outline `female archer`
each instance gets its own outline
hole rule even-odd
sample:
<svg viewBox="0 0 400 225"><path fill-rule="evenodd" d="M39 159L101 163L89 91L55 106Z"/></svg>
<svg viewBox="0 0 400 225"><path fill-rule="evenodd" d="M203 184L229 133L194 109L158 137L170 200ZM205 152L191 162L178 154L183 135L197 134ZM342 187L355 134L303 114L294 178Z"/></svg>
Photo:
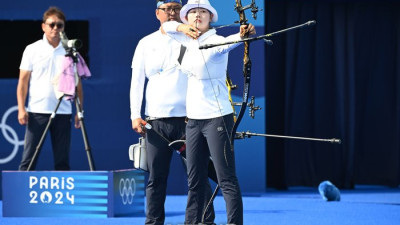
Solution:
<svg viewBox="0 0 400 225"><path fill-rule="evenodd" d="M241 192L235 170L235 162L234 153L231 147L230 136L233 125L233 110L229 98L228 89L226 85L226 74L229 52L239 45L239 43L219 46L205 50L200 50L199 45L220 43L242 39L248 34L255 34L255 29L253 25L241 25L239 33L225 37L216 34L216 30L211 28L210 24L218 20L218 13L210 4L208 0L191 0L180 10L180 17L183 23L174 22L167 22L162 25L163 31L186 47L186 52L181 64L181 69L188 77L187 102L186 106L188 121L186 129L186 151L189 189L185 220L185 224L197 224L201 222L204 206L205 189L208 177L208 169L210 154L215 167L219 185L226 202L227 217L227 224L243 225L243 208Z"/></svg>

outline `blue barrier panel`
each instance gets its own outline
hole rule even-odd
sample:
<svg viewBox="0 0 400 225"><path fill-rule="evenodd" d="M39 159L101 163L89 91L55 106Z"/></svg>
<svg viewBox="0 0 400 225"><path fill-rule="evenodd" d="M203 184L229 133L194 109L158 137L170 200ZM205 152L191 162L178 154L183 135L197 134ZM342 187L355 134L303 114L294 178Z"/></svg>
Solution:
<svg viewBox="0 0 400 225"><path fill-rule="evenodd" d="M144 172L137 170L121 170L113 173L113 207L109 209L113 217L144 216L144 200L145 186Z"/></svg>
<svg viewBox="0 0 400 225"><path fill-rule="evenodd" d="M95 171L91 172L83 171L2 171L3 197L3 217L84 217L99 218L129 216L140 215L144 215L144 176L143 172L135 170L125 170L121 171Z"/></svg>

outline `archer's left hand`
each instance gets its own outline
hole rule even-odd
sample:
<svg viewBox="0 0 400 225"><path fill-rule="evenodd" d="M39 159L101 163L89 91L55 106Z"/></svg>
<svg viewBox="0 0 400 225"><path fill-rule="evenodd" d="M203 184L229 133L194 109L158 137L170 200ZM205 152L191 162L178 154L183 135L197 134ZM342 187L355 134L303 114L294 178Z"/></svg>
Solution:
<svg viewBox="0 0 400 225"><path fill-rule="evenodd" d="M247 37L247 36L256 34L256 31L254 25L250 24L246 25L241 25L240 28L240 37L243 38Z"/></svg>

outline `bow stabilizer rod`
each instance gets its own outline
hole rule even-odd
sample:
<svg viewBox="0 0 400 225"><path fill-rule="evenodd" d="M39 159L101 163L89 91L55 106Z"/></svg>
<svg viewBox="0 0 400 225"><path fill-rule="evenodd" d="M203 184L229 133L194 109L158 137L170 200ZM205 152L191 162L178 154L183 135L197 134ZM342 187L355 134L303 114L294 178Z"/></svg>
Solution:
<svg viewBox="0 0 400 225"><path fill-rule="evenodd" d="M249 138L253 136L261 136L266 137L281 138L290 139L305 140L312 141L329 142L333 144L341 144L341 140L336 138L328 139L313 138L305 137L288 136L278 135L266 134L252 133L248 131L246 132L236 132L235 139L240 139Z"/></svg>
<svg viewBox="0 0 400 225"><path fill-rule="evenodd" d="M206 49L223 45L232 44L243 42L250 42L263 39L268 45L272 45L274 43L270 40L266 38L268 38L276 35L279 34L293 30L298 29L305 27L311 26L316 24L316 20L312 20L305 23L295 26L278 31L263 35L255 37L250 38L246 38L239 40L226 42L222 43L212 44L207 44L199 46L199 49Z"/></svg>

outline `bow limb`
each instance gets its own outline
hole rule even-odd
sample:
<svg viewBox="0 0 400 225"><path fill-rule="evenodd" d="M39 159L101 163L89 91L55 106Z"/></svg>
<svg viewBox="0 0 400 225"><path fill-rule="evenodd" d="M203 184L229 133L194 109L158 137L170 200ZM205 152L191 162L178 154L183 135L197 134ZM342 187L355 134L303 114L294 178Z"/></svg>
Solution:
<svg viewBox="0 0 400 225"><path fill-rule="evenodd" d="M233 144L234 138L238 127L245 112L247 105L250 87L251 73L251 61L249 56L250 46L248 41L244 41L244 46L243 69L244 81L243 92L242 103L241 107L234 124L231 133L231 143L233 147ZM235 10L238 12L240 20L239 19L240 25L248 25L245 13L245 10L242 5L241 0L235 0L236 2Z"/></svg>

